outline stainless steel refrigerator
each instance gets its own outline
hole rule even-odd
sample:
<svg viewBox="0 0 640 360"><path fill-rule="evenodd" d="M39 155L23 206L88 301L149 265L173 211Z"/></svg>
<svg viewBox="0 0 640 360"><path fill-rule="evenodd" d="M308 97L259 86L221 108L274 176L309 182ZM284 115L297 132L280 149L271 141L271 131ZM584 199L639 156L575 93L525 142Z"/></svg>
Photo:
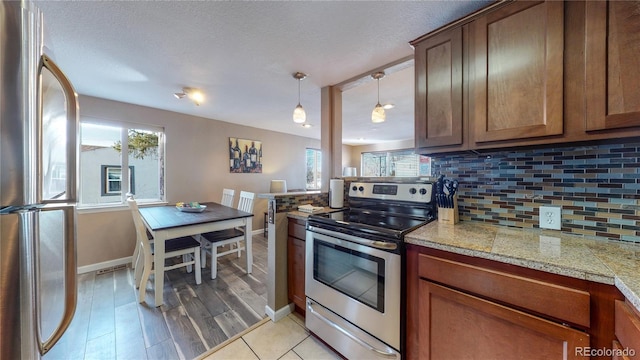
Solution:
<svg viewBox="0 0 640 360"><path fill-rule="evenodd" d="M77 190L77 153L78 115L77 96L68 80L53 62L43 52L43 16L35 6L27 1L0 1L0 297L0 360L12 359L38 359L56 344L71 322L76 308L76 252L75 205Z"/></svg>

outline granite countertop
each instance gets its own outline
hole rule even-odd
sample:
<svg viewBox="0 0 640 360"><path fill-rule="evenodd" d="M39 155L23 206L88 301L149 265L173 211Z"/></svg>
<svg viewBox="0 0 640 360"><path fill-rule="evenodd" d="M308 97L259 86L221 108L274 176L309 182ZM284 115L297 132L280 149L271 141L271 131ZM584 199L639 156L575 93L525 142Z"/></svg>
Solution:
<svg viewBox="0 0 640 360"><path fill-rule="evenodd" d="M314 190L316 191L297 191L282 193L263 193L257 194L258 198L270 199L274 199L277 197L291 196L306 195L320 194L322 192L318 190Z"/></svg>
<svg viewBox="0 0 640 360"><path fill-rule="evenodd" d="M292 218L305 221L306 221L309 215L313 215L311 213L299 211L290 211L286 213L289 218ZM326 213L339 211L345 209L343 208L337 208L323 207L323 210L316 212L312 213L315 214Z"/></svg>
<svg viewBox="0 0 640 360"><path fill-rule="evenodd" d="M615 241L588 239L551 230L522 229L465 221L455 225L447 225L434 221L406 235L404 242L470 256L488 259L533 269L601 283L615 285L640 312L640 245Z"/></svg>

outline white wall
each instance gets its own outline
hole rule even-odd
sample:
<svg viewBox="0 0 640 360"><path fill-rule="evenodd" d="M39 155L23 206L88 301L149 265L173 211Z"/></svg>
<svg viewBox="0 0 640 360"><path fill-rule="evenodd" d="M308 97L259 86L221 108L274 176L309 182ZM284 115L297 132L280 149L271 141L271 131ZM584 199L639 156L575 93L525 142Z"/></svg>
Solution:
<svg viewBox="0 0 640 360"><path fill-rule="evenodd" d="M270 131L156 109L80 95L80 116L152 125L164 128L166 137L166 200L170 203L182 201L219 201L224 187L257 193L268 193L271 179L285 179L289 189L301 189L305 187L305 147L320 148L319 140ZM132 222L127 208L123 206L122 210L96 213L78 213L78 264L83 266L130 256L134 250L135 236ZM259 174L229 174L228 137L236 137L261 141L263 146L263 172ZM254 209L253 229L263 229L263 214L266 209L266 200L257 199ZM291 121L288 119L264 121Z"/></svg>

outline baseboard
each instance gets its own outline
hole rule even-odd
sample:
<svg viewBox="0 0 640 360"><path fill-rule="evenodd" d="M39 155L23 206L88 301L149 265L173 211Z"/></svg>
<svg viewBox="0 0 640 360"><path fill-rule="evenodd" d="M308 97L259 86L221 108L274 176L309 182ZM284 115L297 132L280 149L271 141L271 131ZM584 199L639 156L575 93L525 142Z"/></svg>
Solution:
<svg viewBox="0 0 640 360"><path fill-rule="evenodd" d="M268 317L274 322L276 322L282 319L288 315L289 314L293 312L295 304L291 303L274 312L269 306L265 306L265 312Z"/></svg>
<svg viewBox="0 0 640 360"><path fill-rule="evenodd" d="M260 228L262 229L258 229L252 230L252 235L263 235L264 233L264 229Z"/></svg>
<svg viewBox="0 0 640 360"><path fill-rule="evenodd" d="M80 274L87 273L104 269L117 266L126 264L130 264L132 260L131 256L127 257L121 258L98 263L84 266L77 267L77 273Z"/></svg>

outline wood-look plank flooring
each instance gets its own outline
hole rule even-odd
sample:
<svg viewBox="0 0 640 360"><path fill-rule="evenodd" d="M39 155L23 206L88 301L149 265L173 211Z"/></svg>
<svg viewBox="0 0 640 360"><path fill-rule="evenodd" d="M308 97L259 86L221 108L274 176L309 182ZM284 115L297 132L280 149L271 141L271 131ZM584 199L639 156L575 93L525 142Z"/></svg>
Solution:
<svg viewBox="0 0 640 360"><path fill-rule="evenodd" d="M218 274L215 280L210 280L210 265L202 270L202 283L196 286L194 273L187 273L183 267L165 273L164 304L157 308L137 301L137 292L133 285L133 272L130 267L103 274L89 273L78 275L78 304L75 316L68 330L58 344L45 356L44 360L107 359L192 359L257 323L265 317L267 270L267 239L261 235L253 235L253 274L245 274L246 259L244 250L240 259L234 253L218 259ZM152 279L146 286L148 301L153 304Z"/></svg>

